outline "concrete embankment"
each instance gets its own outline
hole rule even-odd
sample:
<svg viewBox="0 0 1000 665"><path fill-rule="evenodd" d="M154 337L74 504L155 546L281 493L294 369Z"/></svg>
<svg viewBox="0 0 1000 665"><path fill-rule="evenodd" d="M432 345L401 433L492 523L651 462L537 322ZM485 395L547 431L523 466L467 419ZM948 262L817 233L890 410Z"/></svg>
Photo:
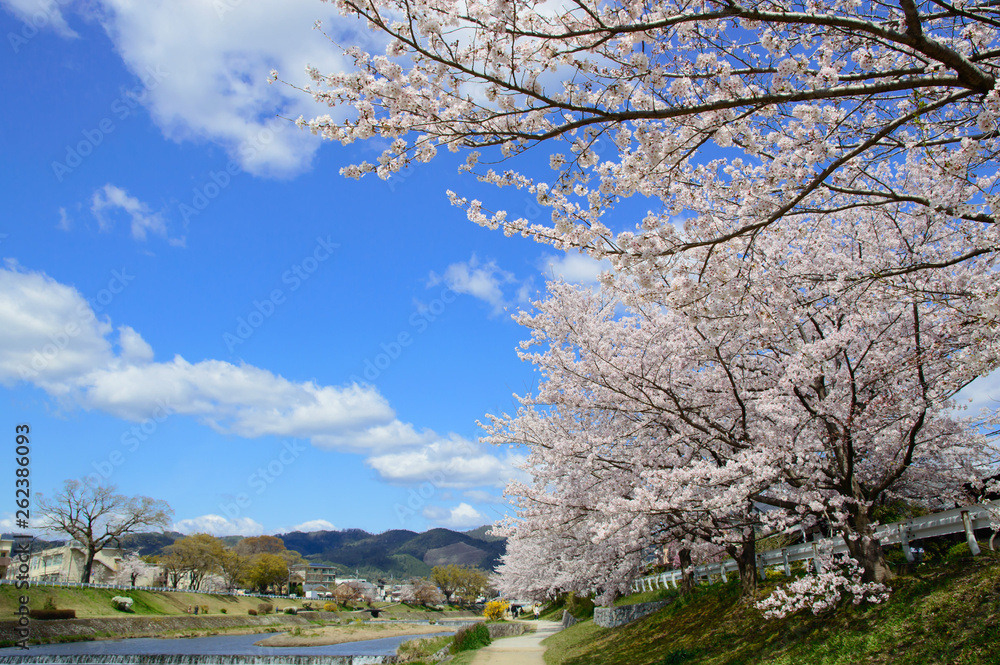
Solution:
<svg viewBox="0 0 1000 665"><path fill-rule="evenodd" d="M56 620L31 620L29 625L30 639L49 642L65 636L80 639L110 637L153 637L180 631L207 631L249 627L254 628L307 626L312 624L305 618L295 615L276 614L263 616L204 615L162 616L137 616ZM11 642L18 640L18 621L0 621L0 641Z"/></svg>

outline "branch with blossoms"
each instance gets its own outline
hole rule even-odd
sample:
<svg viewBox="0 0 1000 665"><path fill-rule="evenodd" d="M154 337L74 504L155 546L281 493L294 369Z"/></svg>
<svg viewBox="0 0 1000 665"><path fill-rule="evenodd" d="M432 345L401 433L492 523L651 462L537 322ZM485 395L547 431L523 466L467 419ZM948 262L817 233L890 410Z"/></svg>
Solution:
<svg viewBox="0 0 1000 665"><path fill-rule="evenodd" d="M777 588L765 599L755 604L766 619L780 619L806 609L817 615L835 610L841 602L849 602L855 605L864 603L877 604L887 601L891 591L885 584L861 581L863 569L852 557L833 562L827 558L822 564L824 572L809 574Z"/></svg>
<svg viewBox="0 0 1000 665"><path fill-rule="evenodd" d="M514 217L501 208L452 197L477 222L562 248L578 247L611 260L618 271L638 271L653 259L755 238L762 230L783 220L808 230L812 217L861 206L930 217L961 239L955 253L915 256L907 263L856 276L879 280L909 271L948 269L950 262L997 252L995 206L997 198L1000 42L991 2L863 5L847 0L796 0L777 9L772 2L713 0L695 5L674 0L654 5L581 1L557 9L546 3L496 6L481 1L427 0L331 0L344 14L361 20L388 41L383 55L349 47L354 71L327 73L310 68L313 84L306 92L347 119L320 116L298 124L342 144L379 137L392 141L376 163L354 164L343 171L352 178L373 172L385 178L415 162L434 160L440 147L468 153L467 169L496 186L525 188L553 211L551 224ZM533 147L552 150L553 184L529 171L474 169L482 149L499 148L499 159L513 158ZM631 230L608 226L609 210L636 193L651 200L654 209ZM599 156L597 138L618 154ZM678 216L690 220L683 230L674 227Z"/></svg>

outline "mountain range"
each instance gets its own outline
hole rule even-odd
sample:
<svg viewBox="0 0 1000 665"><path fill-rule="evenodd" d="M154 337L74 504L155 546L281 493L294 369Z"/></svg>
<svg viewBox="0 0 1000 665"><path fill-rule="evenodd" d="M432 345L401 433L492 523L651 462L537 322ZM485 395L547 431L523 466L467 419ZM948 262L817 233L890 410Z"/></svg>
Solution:
<svg viewBox="0 0 1000 665"><path fill-rule="evenodd" d="M288 549L299 552L309 562L334 565L345 575L358 575L371 579L426 577L434 566L453 564L472 566L488 571L493 570L505 550L506 539L488 535L489 527L481 527L466 533L439 528L420 533L407 530L392 530L376 534L359 529L331 531L295 532L275 535L282 539ZM123 549L138 551L142 555L157 555L184 534L176 532L130 534L121 541ZM33 547L36 551L65 542L35 539ZM241 540L243 536L228 536L221 538L228 547Z"/></svg>

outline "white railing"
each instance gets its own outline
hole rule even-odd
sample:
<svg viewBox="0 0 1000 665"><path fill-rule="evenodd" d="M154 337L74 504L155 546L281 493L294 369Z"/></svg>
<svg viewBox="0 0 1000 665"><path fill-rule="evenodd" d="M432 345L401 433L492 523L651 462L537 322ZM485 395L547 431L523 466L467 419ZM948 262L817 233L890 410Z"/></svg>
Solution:
<svg viewBox="0 0 1000 665"><path fill-rule="evenodd" d="M875 536L882 545L900 545L908 561L915 561L909 545L911 541L951 534L965 532L971 551L975 556L980 550L974 536L974 529L991 528L989 509L1000 510L1000 502L988 502L981 504L952 509L876 527ZM842 536L832 537L757 553L757 569L762 578L767 568L781 566L786 576L791 576L790 562L807 561L819 571L819 558L849 552ZM669 582L675 589L683 571L676 569L639 578L630 583L633 592L651 591L660 588L667 588ZM721 562L694 566L694 577L696 581L703 578L711 580L717 577L722 581L728 581L727 574L739 570L735 560L727 559Z"/></svg>

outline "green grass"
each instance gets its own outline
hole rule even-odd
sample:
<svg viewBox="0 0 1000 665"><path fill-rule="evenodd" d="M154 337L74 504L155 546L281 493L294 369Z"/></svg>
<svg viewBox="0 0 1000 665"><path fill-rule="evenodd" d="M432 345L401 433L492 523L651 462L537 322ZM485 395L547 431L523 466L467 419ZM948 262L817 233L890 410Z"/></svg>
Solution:
<svg viewBox="0 0 1000 665"><path fill-rule="evenodd" d="M546 639L546 663L553 665L928 665L936 664L969 665L1000 662L1000 560L988 552L980 556L934 567L923 566L912 574L894 579L891 600L883 605L840 608L835 614L816 617L807 612L780 620L766 621L749 603L739 603L738 581L700 588L690 597L682 598L660 612L618 629L603 629L586 620ZM768 593L775 583L768 583L761 593Z"/></svg>
<svg viewBox="0 0 1000 665"><path fill-rule="evenodd" d="M260 600L253 597L190 593L182 590L169 592L155 592L151 591L35 586L20 590L11 585L1 585L0 590L0 619L15 618L19 604L18 599L22 594L29 597L29 609L41 609L50 598L58 609L75 609L77 618L140 616L158 616L183 615L188 607L208 605L210 615L221 614L221 609L226 608L227 614L245 615L248 609L255 609ZM110 600L116 596L128 596L134 601L131 612L123 612L116 609ZM282 600L276 601L280 607L292 606L301 607L301 600Z"/></svg>
<svg viewBox="0 0 1000 665"><path fill-rule="evenodd" d="M408 661L427 659L452 642L452 635L445 636L440 636L409 640L401 644L397 650L397 654Z"/></svg>
<svg viewBox="0 0 1000 665"><path fill-rule="evenodd" d="M661 588L634 594L617 599L613 605L620 606L667 600L675 598L680 595L680 590L669 587L667 588Z"/></svg>
<svg viewBox="0 0 1000 665"><path fill-rule="evenodd" d="M476 651L466 651L455 655L448 661L448 665L471 665L476 655Z"/></svg>

